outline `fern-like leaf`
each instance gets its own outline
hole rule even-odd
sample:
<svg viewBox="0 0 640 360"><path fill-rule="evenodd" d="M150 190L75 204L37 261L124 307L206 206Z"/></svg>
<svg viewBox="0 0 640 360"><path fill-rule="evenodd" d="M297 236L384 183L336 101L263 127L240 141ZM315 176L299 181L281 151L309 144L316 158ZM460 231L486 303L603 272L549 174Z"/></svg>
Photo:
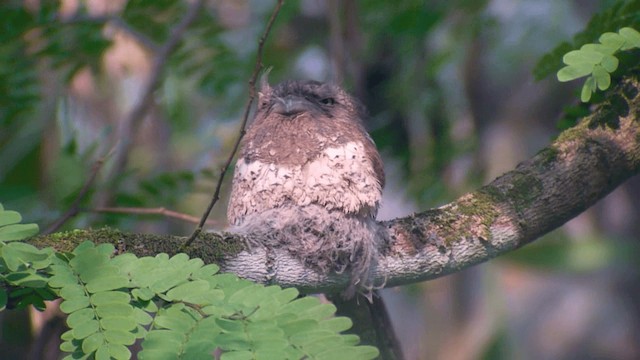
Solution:
<svg viewBox="0 0 640 360"><path fill-rule="evenodd" d="M593 94L597 89L601 90L605 90L609 88L611 84L611 75L618 67L619 62L615 55L618 51L628 50L635 48L640 48L640 33L632 28L626 27L621 29L617 33L609 32L602 34L599 38L600 43L583 45L579 50L574 50L567 53L563 56L563 62L567 65L558 71L557 76L558 80L563 82L573 80L581 77L588 76L583 86L580 99L584 102L588 102Z"/></svg>
<svg viewBox="0 0 640 360"><path fill-rule="evenodd" d="M559 45L549 53L542 57L537 64L533 72L536 79L540 80L556 72L563 67L562 62L563 56L570 51L589 43L595 43L604 33L616 31L621 28L628 27L640 29L640 0L617 0L608 8L595 14L590 20L584 30L574 36L570 42L564 42Z"/></svg>

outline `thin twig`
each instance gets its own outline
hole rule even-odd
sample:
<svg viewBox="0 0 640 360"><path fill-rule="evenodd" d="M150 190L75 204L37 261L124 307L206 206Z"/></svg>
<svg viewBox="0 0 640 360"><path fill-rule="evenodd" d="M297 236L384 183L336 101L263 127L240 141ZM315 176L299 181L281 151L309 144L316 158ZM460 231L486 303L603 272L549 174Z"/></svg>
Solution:
<svg viewBox="0 0 640 360"><path fill-rule="evenodd" d="M132 141L132 137L136 132L153 100L153 95L160 83L164 68L171 54L177 47L182 39L185 32L191 24L197 17L203 4L203 0L196 0L191 4L184 17L172 30L170 35L166 42L160 47L154 58L149 77L142 90L141 95L138 101L127 115L123 119L119 127L117 137L119 141L112 170L110 176L112 179L122 172L125 167L128 160L128 156ZM106 196L105 196L99 203L106 203Z"/></svg>
<svg viewBox="0 0 640 360"><path fill-rule="evenodd" d="M145 215L162 215L168 217L177 219L195 224L199 223L200 218L195 216L190 215L170 210L163 207L155 208L124 207L97 207L90 209L84 209L89 212L104 213L134 214ZM216 225L216 221L208 220L206 224L212 225Z"/></svg>
<svg viewBox="0 0 640 360"><path fill-rule="evenodd" d="M56 231L68 220L78 214L80 208L79 205L91 188L96 179L99 172L105 162L105 160L112 152L111 150L108 154L98 159L93 163L89 177L86 180L75 199L67 211L59 218L42 232L42 235L50 234Z"/></svg>
<svg viewBox="0 0 640 360"><path fill-rule="evenodd" d="M256 57L256 61L252 75L249 81L249 98L245 110L238 137L234 145L233 149L221 170L220 176L216 186L214 194L210 203L203 215L197 227L184 244L183 249L189 247L192 243L202 231L204 226L211 211L219 199L219 196L224 177L229 168L234 157L238 150L241 140L245 134L245 130L252 105L256 95L256 89L255 84L259 74L263 67L262 60L264 44L269 34L273 24L285 0L278 0L268 21L264 32L259 40Z"/></svg>

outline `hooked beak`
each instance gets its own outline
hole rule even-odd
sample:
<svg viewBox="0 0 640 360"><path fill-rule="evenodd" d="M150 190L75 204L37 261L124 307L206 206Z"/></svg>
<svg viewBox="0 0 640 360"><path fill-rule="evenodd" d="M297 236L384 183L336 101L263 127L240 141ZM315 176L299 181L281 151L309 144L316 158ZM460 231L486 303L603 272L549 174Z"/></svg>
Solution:
<svg viewBox="0 0 640 360"><path fill-rule="evenodd" d="M304 98L297 96L292 95L288 95L283 98L277 98L272 110L279 114L286 116L290 116L298 114L303 112L312 110L313 108L312 104Z"/></svg>

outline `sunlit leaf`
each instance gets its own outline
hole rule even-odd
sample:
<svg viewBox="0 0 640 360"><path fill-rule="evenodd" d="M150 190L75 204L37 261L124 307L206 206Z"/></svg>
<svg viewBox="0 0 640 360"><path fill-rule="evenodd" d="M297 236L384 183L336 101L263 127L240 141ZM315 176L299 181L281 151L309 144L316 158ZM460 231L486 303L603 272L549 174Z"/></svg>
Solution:
<svg viewBox="0 0 640 360"><path fill-rule="evenodd" d="M38 225L34 224L15 224L11 225L0 227L0 241L11 241L20 240L36 235L39 231Z"/></svg>
<svg viewBox="0 0 640 360"><path fill-rule="evenodd" d="M625 27L621 29L620 28L619 32L621 36L625 39L626 43L625 47L622 49L624 50L632 48L640 48L640 32L632 28L628 27Z"/></svg>

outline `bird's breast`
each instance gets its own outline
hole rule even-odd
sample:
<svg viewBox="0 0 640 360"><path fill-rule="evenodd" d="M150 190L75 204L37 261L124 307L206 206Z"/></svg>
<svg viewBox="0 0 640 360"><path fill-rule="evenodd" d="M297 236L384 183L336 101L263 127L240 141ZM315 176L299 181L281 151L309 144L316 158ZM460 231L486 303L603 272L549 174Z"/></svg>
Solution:
<svg viewBox="0 0 640 360"><path fill-rule="evenodd" d="M329 210L335 209L350 214L360 214L366 216L375 216L381 197L382 189L374 170L373 162L368 156L362 143L354 141L325 148L314 157L298 165L265 162L257 159L248 161L242 158L238 160L235 170L232 192L228 210L228 221L234 225L240 225L246 216L259 216L260 213L270 209L286 206L305 206L313 203L323 205Z"/></svg>

